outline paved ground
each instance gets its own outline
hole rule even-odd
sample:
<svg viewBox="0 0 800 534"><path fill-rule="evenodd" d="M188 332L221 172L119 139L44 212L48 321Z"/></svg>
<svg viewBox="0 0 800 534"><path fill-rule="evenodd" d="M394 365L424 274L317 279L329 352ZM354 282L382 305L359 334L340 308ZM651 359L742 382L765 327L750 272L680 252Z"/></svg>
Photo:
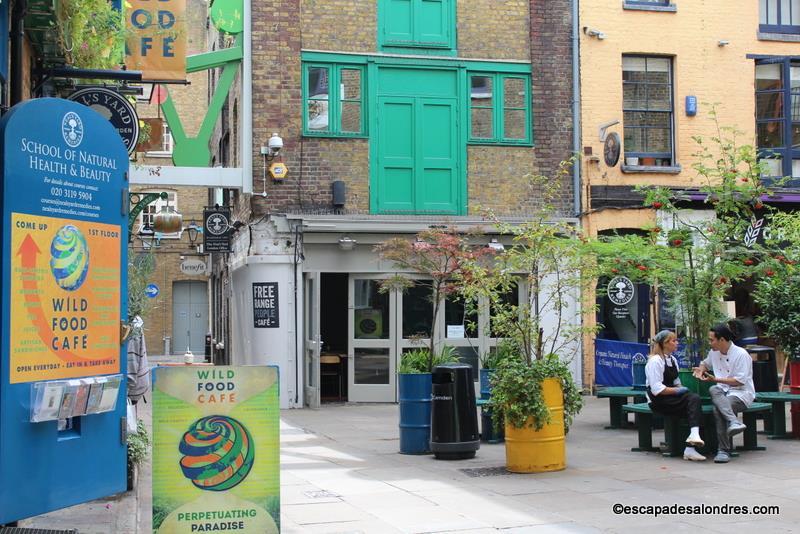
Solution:
<svg viewBox="0 0 800 534"><path fill-rule="evenodd" d="M643 527L662 527L679 531L731 532L741 528L766 532L797 532L800 521L800 441L758 440L769 449L765 452L745 452L729 464L693 463L652 453L632 453L637 438L634 430L603 430L608 418L608 401L587 397L587 404L567 437L568 468L562 472L533 475L510 475L497 468L492 476L471 477L464 469L501 467L504 461L504 445L483 445L474 460L446 462L427 456L398 455L397 405L328 405L319 410L291 410L282 413L281 442L282 532L289 533L498 532L641 532ZM41 516L19 525L46 528L76 528L82 533L126 534L150 531L149 465L143 472L138 491ZM778 505L781 511L776 515L664 515L617 515L611 510L615 503L626 505Z"/></svg>

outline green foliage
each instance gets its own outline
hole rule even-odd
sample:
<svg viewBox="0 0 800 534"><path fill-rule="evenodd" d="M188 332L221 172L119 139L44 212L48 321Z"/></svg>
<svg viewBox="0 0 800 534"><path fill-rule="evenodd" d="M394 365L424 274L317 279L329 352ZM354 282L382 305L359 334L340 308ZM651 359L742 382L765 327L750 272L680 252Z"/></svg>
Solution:
<svg viewBox="0 0 800 534"><path fill-rule="evenodd" d="M800 275L795 268L789 268L783 275L767 277L758 282L753 296L762 311L758 319L766 324L767 333L786 353L790 357L796 360L800 359Z"/></svg>
<svg viewBox="0 0 800 534"><path fill-rule="evenodd" d="M547 378L557 378L560 382L563 390L564 406L564 421L566 430L572 423L573 419L580 411L583 405L583 401L580 391L574 382L568 365L557 356L552 354L528 362L521 358L506 360L501 367L497 369L491 380L492 386L492 395L489 402L496 427L504 421L517 428L523 428L528 424L529 418L533 420L534 428L540 430L544 424L551 423L551 415L543 396L542 381Z"/></svg>
<svg viewBox="0 0 800 534"><path fill-rule="evenodd" d="M757 213L770 210L760 200L769 193L760 176L767 174L764 162L759 161L757 151L750 145L738 145L737 138L742 134L734 129L718 126L718 133L709 139L695 138L698 148L693 167L697 174L695 182L709 208L709 217L698 216L685 209L692 198L685 192L661 186L641 186L637 189L645 195L644 205L660 210L659 225L643 228L642 235L602 236L596 246L601 274L607 277L625 276L635 283L648 283L654 292L652 316L658 318L656 311L661 295L665 296L667 306L674 314L679 327L678 335L686 341L688 357L695 363L708 350L707 335L709 328L725 318L720 304L733 284L772 271L769 252L750 240L749 228Z"/></svg>
<svg viewBox="0 0 800 534"><path fill-rule="evenodd" d="M484 369L497 369L502 366L505 361L519 358L520 354L516 349L513 343L506 340L501 340L494 351L487 352L480 356L480 366Z"/></svg>
<svg viewBox="0 0 800 534"><path fill-rule="evenodd" d="M430 358L429 350L425 348L416 349L402 353L399 370L400 374L415 374L430 373L435 366L451 363L455 363L459 361L458 355L454 347L448 346L444 346L439 353L435 354L433 358Z"/></svg>
<svg viewBox="0 0 800 534"><path fill-rule="evenodd" d="M429 354L429 349L415 349L404 353L403 353L400 360L399 373L404 374L418 374L431 372L428 368Z"/></svg>
<svg viewBox="0 0 800 534"><path fill-rule="evenodd" d="M124 61L124 45L127 33L122 12L114 8L109 0L62 0L55 5L58 6L57 28L60 44L68 64L77 68L112 69L119 67Z"/></svg>
<svg viewBox="0 0 800 534"><path fill-rule="evenodd" d="M137 422L137 432L133 434L129 434L127 438L127 454L128 464L132 466L137 466L143 463L146 459L149 453L149 449L151 444L149 433L143 421L140 418Z"/></svg>
<svg viewBox="0 0 800 534"><path fill-rule="evenodd" d="M537 429L551 419L544 401L541 380L550 377L560 378L563 387L565 408L565 423L569 424L582 405L579 391L571 375L567 362L579 356L581 337L597 329L583 324L582 315L587 309L581 297L581 290L591 287L595 274L595 263L589 243L582 235L579 227L558 217L555 206L562 180L543 176L529 176L530 188L536 191L541 202L522 224L513 225L505 223L489 211L485 215L503 234L512 236L512 244L496 255L493 262L467 261L461 275L463 286L462 293L467 301L488 302L491 310L490 322L493 335L505 339L498 348L496 361L485 363L497 368L492 380L491 403L496 426L504 419L515 427L523 427L531 417ZM521 284L525 286L527 297L516 304L506 296ZM559 175L569 175L573 161L561 163Z"/></svg>

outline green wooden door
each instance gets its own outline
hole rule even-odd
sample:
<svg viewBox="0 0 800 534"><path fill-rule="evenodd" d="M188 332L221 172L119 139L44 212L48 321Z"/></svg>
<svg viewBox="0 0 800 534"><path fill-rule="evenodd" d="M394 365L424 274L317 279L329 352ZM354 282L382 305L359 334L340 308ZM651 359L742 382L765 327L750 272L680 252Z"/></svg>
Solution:
<svg viewBox="0 0 800 534"><path fill-rule="evenodd" d="M453 98L411 97L393 97L379 98L377 153L377 207L379 212L459 214L461 201L459 197L461 176L459 162L457 108L457 100Z"/></svg>

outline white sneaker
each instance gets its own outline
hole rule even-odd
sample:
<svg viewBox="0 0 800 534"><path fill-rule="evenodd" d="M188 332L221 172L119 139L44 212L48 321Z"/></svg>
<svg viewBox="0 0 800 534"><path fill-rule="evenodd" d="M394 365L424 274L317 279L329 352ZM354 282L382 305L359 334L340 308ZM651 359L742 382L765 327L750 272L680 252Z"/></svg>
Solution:
<svg viewBox="0 0 800 534"><path fill-rule="evenodd" d="M747 428L746 425L737 421L732 423L728 427L728 435L732 437L742 432Z"/></svg>
<svg viewBox="0 0 800 534"><path fill-rule="evenodd" d="M684 460L695 461L705 461L706 457L696 451L693 447L690 447L685 449L683 456Z"/></svg>
<svg viewBox="0 0 800 534"><path fill-rule="evenodd" d="M694 447L694 446L698 446L700 447L704 446L704 442L697 433L691 433L690 434L686 440L686 443Z"/></svg>

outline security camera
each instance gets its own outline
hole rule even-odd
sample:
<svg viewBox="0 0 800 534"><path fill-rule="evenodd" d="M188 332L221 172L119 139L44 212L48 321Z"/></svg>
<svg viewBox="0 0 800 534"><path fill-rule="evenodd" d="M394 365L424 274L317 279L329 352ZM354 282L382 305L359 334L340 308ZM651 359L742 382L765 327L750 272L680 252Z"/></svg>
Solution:
<svg viewBox="0 0 800 534"><path fill-rule="evenodd" d="M283 140L277 133L273 133L268 142L268 147L270 151L273 155L278 153L283 147Z"/></svg>
<svg viewBox="0 0 800 534"><path fill-rule="evenodd" d="M590 37L595 37L599 40L603 40L606 38L606 34L596 29L588 27L584 27L583 30L586 35Z"/></svg>

